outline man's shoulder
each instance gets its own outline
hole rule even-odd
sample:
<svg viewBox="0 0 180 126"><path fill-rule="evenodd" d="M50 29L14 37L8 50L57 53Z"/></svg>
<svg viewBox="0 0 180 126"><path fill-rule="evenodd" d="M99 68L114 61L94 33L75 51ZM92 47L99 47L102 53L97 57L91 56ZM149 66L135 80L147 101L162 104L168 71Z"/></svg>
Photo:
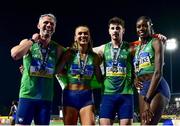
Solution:
<svg viewBox="0 0 180 126"><path fill-rule="evenodd" d="M53 40L51 40L51 44L55 45L58 49L65 51L66 49L66 48L57 42Z"/></svg>
<svg viewBox="0 0 180 126"><path fill-rule="evenodd" d="M59 43L53 40L51 40L50 43L51 44L58 46L61 45Z"/></svg>
<svg viewBox="0 0 180 126"><path fill-rule="evenodd" d="M93 48L103 48L111 43L112 42L108 42L99 46Z"/></svg>

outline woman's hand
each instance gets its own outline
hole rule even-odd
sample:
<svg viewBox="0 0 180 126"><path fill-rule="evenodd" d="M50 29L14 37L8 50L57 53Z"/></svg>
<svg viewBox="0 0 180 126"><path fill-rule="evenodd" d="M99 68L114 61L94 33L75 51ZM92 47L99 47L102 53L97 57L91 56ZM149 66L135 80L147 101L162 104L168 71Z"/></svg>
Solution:
<svg viewBox="0 0 180 126"><path fill-rule="evenodd" d="M32 39L36 42L40 42L40 34L36 33L32 35Z"/></svg>
<svg viewBox="0 0 180 126"><path fill-rule="evenodd" d="M134 85L138 92L139 94L140 92L140 91L143 87L143 86L142 82L137 79L139 78L136 78L134 82Z"/></svg>
<svg viewBox="0 0 180 126"><path fill-rule="evenodd" d="M152 119L154 115L154 114L150 108L150 104L146 102L145 103L145 108L143 113L142 114L142 120L143 124L149 124L149 121L150 123Z"/></svg>
<svg viewBox="0 0 180 126"><path fill-rule="evenodd" d="M19 68L20 73L23 74L24 68L22 64Z"/></svg>
<svg viewBox="0 0 180 126"><path fill-rule="evenodd" d="M165 35L161 34L153 34L152 36L155 38L157 38L163 42L164 44L167 40L167 37Z"/></svg>

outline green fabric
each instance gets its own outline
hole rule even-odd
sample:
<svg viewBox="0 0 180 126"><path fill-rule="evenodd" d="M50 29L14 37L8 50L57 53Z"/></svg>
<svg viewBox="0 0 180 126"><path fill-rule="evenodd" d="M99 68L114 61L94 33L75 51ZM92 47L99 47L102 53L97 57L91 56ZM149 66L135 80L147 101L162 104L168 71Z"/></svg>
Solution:
<svg viewBox="0 0 180 126"><path fill-rule="evenodd" d="M120 50L118 58L118 64L120 64L118 67L118 72L113 72L112 69L112 64L111 47L111 42L110 42L105 45L104 54L104 62L105 72L104 89L104 94L133 94L132 83L132 68L131 57L129 48L129 44L127 42L123 42L123 44Z"/></svg>
<svg viewBox="0 0 180 126"><path fill-rule="evenodd" d="M80 70L78 66L78 61L77 52L72 52L72 57L70 61L66 64L67 72L68 83L75 84L84 84L90 86L91 86L91 79L93 78L94 74L94 65L93 61L94 59L94 55L93 53L89 53L88 56L86 65L85 72L81 78L80 77ZM91 74L86 74L89 73Z"/></svg>
<svg viewBox="0 0 180 126"><path fill-rule="evenodd" d="M67 82L67 76L65 75L56 75L56 79L57 79L62 89L63 90L64 90L68 83Z"/></svg>
<svg viewBox="0 0 180 126"><path fill-rule="evenodd" d="M152 44L154 40L154 38L150 38L148 41L148 42L140 51L141 46L140 44L137 48L137 50L135 54L135 58L140 60L137 61L139 62L137 67L138 71L137 69L136 74L138 76L140 76L145 74L154 73L155 67L154 61L155 59L155 54L154 50L152 46Z"/></svg>
<svg viewBox="0 0 180 126"><path fill-rule="evenodd" d="M50 50L48 59L47 63L51 65L50 67L52 68L53 72L52 76L46 76L46 77L42 75L42 78L41 75L38 75L38 76L31 74L30 70L32 66L32 61L37 61L42 60L42 55L40 50L39 52L39 45L38 43L34 43L31 48L28 54L23 57L23 65L24 69L21 81L20 92L19 97L22 98L38 99L51 101L53 100L54 88L54 77L55 67L57 63L57 49L59 45L56 42L52 41L50 43Z"/></svg>
<svg viewBox="0 0 180 126"><path fill-rule="evenodd" d="M102 84L97 81L96 76L93 76L93 77L90 83L92 89L93 87L93 89L96 88L101 88L102 86Z"/></svg>

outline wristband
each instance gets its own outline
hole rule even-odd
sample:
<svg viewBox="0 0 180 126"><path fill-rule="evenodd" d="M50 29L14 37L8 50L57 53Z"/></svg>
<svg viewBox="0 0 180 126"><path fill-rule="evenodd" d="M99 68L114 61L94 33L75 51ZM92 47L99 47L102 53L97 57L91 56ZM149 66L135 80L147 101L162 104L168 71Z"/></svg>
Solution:
<svg viewBox="0 0 180 126"><path fill-rule="evenodd" d="M29 40L30 42L31 40L34 45L35 41L35 40L31 38Z"/></svg>
<svg viewBox="0 0 180 126"><path fill-rule="evenodd" d="M151 99L146 97L145 95L144 100L144 101L150 104L151 103Z"/></svg>

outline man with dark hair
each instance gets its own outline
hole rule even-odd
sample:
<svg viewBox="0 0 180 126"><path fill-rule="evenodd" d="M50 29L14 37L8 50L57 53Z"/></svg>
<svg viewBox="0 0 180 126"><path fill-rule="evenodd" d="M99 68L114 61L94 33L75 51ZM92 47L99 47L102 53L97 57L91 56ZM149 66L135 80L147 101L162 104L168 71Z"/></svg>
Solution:
<svg viewBox="0 0 180 126"><path fill-rule="evenodd" d="M132 74L131 76L132 69L131 60L131 56L129 48L129 44L127 42L123 41L123 37L125 30L124 25L125 27L125 24L123 20L117 17L114 17L110 19L108 23L109 27L109 34L111 38L111 41L98 47L95 47L93 50L102 57L104 65L105 78L104 81L104 90L101 104L100 109L100 124L103 125L113 125L113 123L116 113L118 116L120 126L121 125L131 125L133 121L133 97L132 78Z"/></svg>

